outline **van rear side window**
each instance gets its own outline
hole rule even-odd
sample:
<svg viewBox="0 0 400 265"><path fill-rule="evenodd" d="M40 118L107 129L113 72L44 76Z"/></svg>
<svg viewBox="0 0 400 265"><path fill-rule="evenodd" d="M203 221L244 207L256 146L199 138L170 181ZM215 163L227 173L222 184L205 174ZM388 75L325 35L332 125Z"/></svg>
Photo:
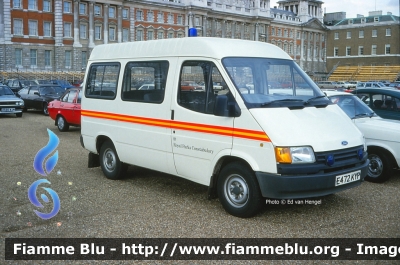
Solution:
<svg viewBox="0 0 400 265"><path fill-rule="evenodd" d="M120 63L100 63L98 64L92 64L90 68L85 95L90 98L109 99L114 99L116 95L117 89L118 79L120 68Z"/></svg>
<svg viewBox="0 0 400 265"><path fill-rule="evenodd" d="M124 75L124 79L122 87L122 100L127 101L151 103L162 103L164 99L165 89L169 65L169 61L154 61L150 62L131 62L126 65Z"/></svg>

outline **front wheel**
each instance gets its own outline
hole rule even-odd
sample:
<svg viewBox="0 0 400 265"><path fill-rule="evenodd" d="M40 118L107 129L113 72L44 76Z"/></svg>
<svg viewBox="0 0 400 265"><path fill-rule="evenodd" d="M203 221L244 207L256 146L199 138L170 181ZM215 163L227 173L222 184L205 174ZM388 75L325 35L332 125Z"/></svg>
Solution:
<svg viewBox="0 0 400 265"><path fill-rule="evenodd" d="M57 121L57 126L59 130L59 131L63 132L68 131L69 127L69 124L68 123L63 116L59 115L61 116L58 116Z"/></svg>
<svg viewBox="0 0 400 265"><path fill-rule="evenodd" d="M110 140L108 140L102 144L100 151L100 157L99 155L100 163L101 167L104 174L108 179L116 180L122 178L124 173L126 172L127 166L126 164L122 163L119 159L118 155L113 144Z"/></svg>
<svg viewBox="0 0 400 265"><path fill-rule="evenodd" d="M386 153L381 150L375 149L371 149L369 150L368 151L368 158L370 161L369 163L367 177L366 175L365 180L370 181L370 182L381 183L389 179L393 171L393 164L390 158L387 153Z"/></svg>
<svg viewBox="0 0 400 265"><path fill-rule="evenodd" d="M23 114L21 111L20 113L16 113L16 117L22 117L22 113Z"/></svg>
<svg viewBox="0 0 400 265"><path fill-rule="evenodd" d="M250 217L256 214L259 210L262 204L262 197L258 182L253 171L247 166L241 163L230 163L221 170L218 180L218 197L225 210L230 214L239 217Z"/></svg>

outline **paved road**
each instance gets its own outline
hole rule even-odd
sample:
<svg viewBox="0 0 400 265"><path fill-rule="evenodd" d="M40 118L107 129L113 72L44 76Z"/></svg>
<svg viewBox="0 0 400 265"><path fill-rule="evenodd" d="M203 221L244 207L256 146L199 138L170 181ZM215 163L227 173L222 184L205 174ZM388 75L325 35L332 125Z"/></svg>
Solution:
<svg viewBox="0 0 400 265"><path fill-rule="evenodd" d="M20 118L13 116L0 116L0 150L1 164L0 171L1 183L0 226L2 240L0 246L0 264L4 263L4 237L56 237L101 238L113 237L122 238L168 238L185 237L257 238L331 238L400 237L400 172L396 173L390 180L383 184L376 184L365 182L359 187L322 198L319 205L266 205L260 214L250 219L242 219L231 216L224 211L218 200L207 200L207 187L172 176L137 167L130 167L125 179L116 181L106 179L99 168L87 169L87 153L79 144L80 128L71 128L69 132L60 133L51 119L37 112L29 111ZM61 202L61 209L54 218L47 220L39 219L33 211L35 207L31 204L27 196L27 191L32 182L45 177L51 182L50 188L57 192ZM59 160L54 170L46 177L39 175L33 168L33 161L36 154L48 141L47 127L59 137L60 142L58 148ZM51 211L52 205L50 209L44 208L42 212ZM38 262L27 264L42 264Z"/></svg>

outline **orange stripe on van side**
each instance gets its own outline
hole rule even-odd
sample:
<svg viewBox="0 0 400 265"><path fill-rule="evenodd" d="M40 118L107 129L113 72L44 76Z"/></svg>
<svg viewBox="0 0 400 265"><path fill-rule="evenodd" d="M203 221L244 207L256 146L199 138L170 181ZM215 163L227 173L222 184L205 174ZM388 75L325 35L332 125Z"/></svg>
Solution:
<svg viewBox="0 0 400 265"><path fill-rule="evenodd" d="M126 115L113 113L92 111L85 110L81 110L81 115L88 117L112 120L146 125L151 126L161 127L180 130L184 130L196 132L207 133L219 135L229 136L254 140L265 141L269 142L270 140L264 131L259 131L219 126L202 124L186 122L171 120L167 120L144 117Z"/></svg>

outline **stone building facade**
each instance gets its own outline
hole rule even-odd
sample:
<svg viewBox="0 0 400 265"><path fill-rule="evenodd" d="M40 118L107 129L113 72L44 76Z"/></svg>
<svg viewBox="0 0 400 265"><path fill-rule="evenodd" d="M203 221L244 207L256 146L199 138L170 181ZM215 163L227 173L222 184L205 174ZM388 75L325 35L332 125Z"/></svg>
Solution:
<svg viewBox="0 0 400 265"><path fill-rule="evenodd" d="M324 72L326 68L325 42L327 29L322 22L322 1L312 0L283 0L278 2L279 6L271 9L270 0L97 0L93 1L81 0L1 0L0 5L0 71L28 70L57 72L84 71L91 51L96 45L132 41L142 41L165 38L176 38L188 36L188 28L196 28L199 36L243 39L273 43L286 51L305 70L311 72Z"/></svg>

